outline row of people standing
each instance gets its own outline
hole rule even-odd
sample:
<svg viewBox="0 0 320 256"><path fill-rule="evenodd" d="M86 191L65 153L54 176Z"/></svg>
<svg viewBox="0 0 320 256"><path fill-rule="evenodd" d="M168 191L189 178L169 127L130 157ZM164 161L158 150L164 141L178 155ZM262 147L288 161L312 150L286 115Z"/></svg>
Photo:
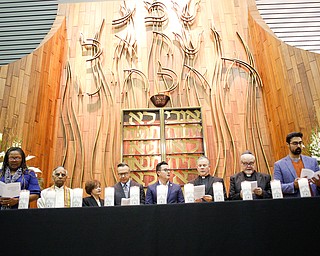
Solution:
<svg viewBox="0 0 320 256"><path fill-rule="evenodd" d="M268 174L255 171L256 159L253 153L249 151L244 151L240 157L240 161L241 171L235 174L230 177L230 186L228 194L227 194L223 178L215 177L210 175L210 160L205 156L201 156L197 161L197 165L198 177L189 183L196 185L205 185L205 196L194 201L199 202L212 202L214 197L213 183L217 182L221 182L223 186L224 196L224 200L241 200L243 195L241 185L243 181L257 181L257 186L252 190L253 199L266 199L272 197L271 184L272 177ZM298 182L301 177L301 171L304 167L315 172L319 171L319 166L316 159L308 156L302 155L303 141L303 134L300 132L291 132L286 137L286 141L288 149L288 155L278 161L274 165L274 170L273 179L280 181L282 192L284 197L300 197L300 194ZM130 169L128 165L123 163L118 165L118 173L120 180L115 186L115 205L120 205L121 198L128 197L124 192L126 187L129 188L129 198L130 196L130 186L140 186L140 202L147 204L156 204L157 198L156 187L159 185L167 185L167 203L184 203L184 197L180 186L169 181L170 175L170 168L166 162L159 162L156 167L156 171L158 178L157 182L147 187L146 196L144 194L142 184L134 184L130 177ZM309 179L309 183L312 196L320 196L320 176Z"/></svg>
<svg viewBox="0 0 320 256"><path fill-rule="evenodd" d="M55 189L57 197L56 207L70 207L70 202L72 195L72 189L65 186L67 175L67 170L62 166L55 168L52 175L54 183L52 187L41 191L35 173L27 169L25 154L21 148L17 147L12 147L6 151L3 163L3 167L0 171L0 181L5 183L20 182L21 188L30 191L29 202L37 200L37 204L39 208L44 207L46 195L49 189ZM204 201L209 202L213 200L213 191L212 184L220 181L223 185L224 196L225 200L238 200L242 198L241 187L241 182L246 180L251 181L257 181L257 187L253 191L253 199L271 198L271 189L270 185L271 177L269 174L260 173L255 170L255 157L250 151L246 151L240 157L241 167L242 171L230 177L230 188L227 196L223 179L216 177L210 176L210 163L208 158L204 156L200 157L197 162L198 177L189 183L196 185L205 185L205 196L196 200L198 202ZM316 159L301 154L303 146L302 138L303 134L299 132L294 132L287 135L286 140L289 153L288 155L274 164L274 171L273 178L280 181L284 197L299 197L300 195L298 182L300 178L301 170L305 168L315 171L319 171L319 167ZM130 197L130 186L140 186L140 204L154 204L157 202L156 195L156 187L161 184L167 186L167 203L184 203L184 198L180 185L172 183L169 179L170 177L170 170L167 162L160 162L156 167L156 172L158 177L158 181L148 187L145 195L143 186L133 181L130 177L130 169L127 164L122 163L117 166L119 181L115 186L115 205L121 205L121 198ZM85 190L90 196L83 200L83 206L103 206L103 201L100 197L101 193L101 185L99 181L88 181L85 186ZM0 201L1 209L14 208L18 208L19 197L8 198L0 197ZM309 179L312 196L320 196L320 181L319 176Z"/></svg>

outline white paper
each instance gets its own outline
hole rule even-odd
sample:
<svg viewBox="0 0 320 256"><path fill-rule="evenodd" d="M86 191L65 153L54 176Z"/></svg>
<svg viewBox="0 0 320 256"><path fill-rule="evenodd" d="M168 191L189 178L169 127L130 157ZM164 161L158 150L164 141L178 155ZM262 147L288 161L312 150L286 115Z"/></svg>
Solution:
<svg viewBox="0 0 320 256"><path fill-rule="evenodd" d="M134 186L130 187L130 205L140 205L140 188L137 186Z"/></svg>
<svg viewBox="0 0 320 256"><path fill-rule="evenodd" d="M157 204L167 204L167 186L163 185L158 185L156 189L157 191Z"/></svg>
<svg viewBox="0 0 320 256"><path fill-rule="evenodd" d="M82 188L74 188L73 190L73 194L71 203L71 207L82 207L83 190Z"/></svg>
<svg viewBox="0 0 320 256"><path fill-rule="evenodd" d="M104 206L114 206L114 187L106 187L105 189L105 193Z"/></svg>
<svg viewBox="0 0 320 256"><path fill-rule="evenodd" d="M272 193L273 200L274 199L276 199L283 198L283 194L282 192L280 180L271 180L270 182Z"/></svg>
<svg viewBox="0 0 320 256"><path fill-rule="evenodd" d="M224 201L224 199L223 184L220 182L216 182L211 186L213 186L214 200L215 202Z"/></svg>
<svg viewBox="0 0 320 256"><path fill-rule="evenodd" d="M189 183L184 185L184 191L185 203L194 203L195 200L194 195L194 184Z"/></svg>
<svg viewBox="0 0 320 256"><path fill-rule="evenodd" d="M251 187L251 182L247 181L243 181L242 183L241 181L242 195L242 199L245 200L253 200L252 192Z"/></svg>
<svg viewBox="0 0 320 256"><path fill-rule="evenodd" d="M320 175L320 171L314 172L314 171L310 169L302 168L301 174L300 176L301 178L305 178L310 179L314 177L317 179L319 179L318 175Z"/></svg>
<svg viewBox="0 0 320 256"><path fill-rule="evenodd" d="M53 189L49 189L51 190L46 191L46 197L45 204L45 208L55 208L56 194L55 190Z"/></svg>
<svg viewBox="0 0 320 256"><path fill-rule="evenodd" d="M130 205L130 198L121 198L121 206Z"/></svg>
<svg viewBox="0 0 320 256"><path fill-rule="evenodd" d="M28 209L29 207L29 201L30 191L28 190L22 190L20 193L18 207L18 209Z"/></svg>
<svg viewBox="0 0 320 256"><path fill-rule="evenodd" d="M199 199L203 197L205 194L205 185L197 185L199 186L194 186L194 197L195 199Z"/></svg>
<svg viewBox="0 0 320 256"><path fill-rule="evenodd" d="M20 182L6 183L0 181L0 196L3 197L9 198L18 197L20 195L21 187Z"/></svg>
<svg viewBox="0 0 320 256"><path fill-rule="evenodd" d="M258 187L257 182L258 181L250 181L251 185L251 190L253 193L254 189L256 189Z"/></svg>
<svg viewBox="0 0 320 256"><path fill-rule="evenodd" d="M311 197L311 195L308 179L306 178L300 178L298 181L299 188L300 192L300 196L303 197Z"/></svg>

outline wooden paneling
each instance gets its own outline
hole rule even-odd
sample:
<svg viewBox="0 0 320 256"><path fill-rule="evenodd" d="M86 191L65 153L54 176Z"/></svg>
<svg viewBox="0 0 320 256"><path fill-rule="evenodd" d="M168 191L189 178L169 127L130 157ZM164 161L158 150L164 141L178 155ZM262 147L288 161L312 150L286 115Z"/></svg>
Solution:
<svg viewBox="0 0 320 256"><path fill-rule="evenodd" d="M317 84L320 78L319 73L319 67L320 55L315 53L299 49L288 45L275 36L275 34L268 28L259 14L253 0L251 2L249 20L250 45L253 50L258 70L262 78L264 85L264 90L265 107L267 110L267 118L270 130L271 144L275 159L279 159L287 154L287 148L285 145L285 137L287 133L294 131L299 131L303 132L305 136L304 140L307 145L311 130L319 125L320 112L319 105L320 88Z"/></svg>
<svg viewBox="0 0 320 256"><path fill-rule="evenodd" d="M268 172L273 163L273 153L270 149L269 132L267 125L262 93L257 77L250 75L255 65L249 61L251 51L244 47L248 40L247 1L200 1L198 8L195 1L190 2L190 15L195 17L193 23L182 25L173 9L173 2L164 0L165 10L169 21L163 25L147 26L144 18L149 15L143 1L126 1L126 5L118 1L59 4L59 14L67 16L68 67L69 79L63 78L59 97L61 117L58 121L57 139L54 145L55 155L53 162L57 165L63 163L72 175L72 187L82 186L86 180L93 178L100 179L103 186L113 185L117 180L114 167L121 161L121 150L120 117L121 109L138 108L155 108L148 97L158 92L165 83L155 74L159 69L158 62L164 68L170 69L177 74L178 86L168 93L171 99L167 107L201 107L203 112L205 144L206 153L211 161L211 173L224 178L228 188L229 176L239 170L239 154L246 149L256 152L259 162L259 171ZM113 21L121 18L121 11L129 13L135 9L132 19L122 26L113 26ZM191 58L182 51L186 45L190 48L199 46L198 52ZM79 37L83 43L90 43L92 38L98 39L100 46L80 46ZM94 61L88 61L100 48L103 53ZM129 70L139 71L128 77ZM154 34L153 30L164 35ZM187 34L184 39L182 31ZM179 11L184 6L180 4ZM243 44L238 35L244 40Z"/></svg>
<svg viewBox="0 0 320 256"><path fill-rule="evenodd" d="M0 131L3 135L1 149L4 150L15 142L19 141L26 154L34 155L36 157L26 162L30 166L34 166L40 168L43 172L44 177L50 177L54 163L52 161L53 157L55 136L55 126L57 117L56 112L56 104L59 93L60 87L61 74L65 60L66 27L65 18L61 16L56 17L54 25L37 50L23 58L19 60L0 67L0 115L1 119L0 126Z"/></svg>
<svg viewBox="0 0 320 256"><path fill-rule="evenodd" d="M99 179L103 186L110 186L117 182L115 167L121 160L121 110L135 108L155 108L149 98L172 83L171 79L163 80L158 70L175 73L178 84L166 92L171 99L167 107L202 107L205 149L211 163L211 173L224 178L228 189L229 176L239 171L239 154L247 149L252 150L257 156L259 172L271 173L274 161L287 153L284 140L289 131L300 130L308 136L310 129L319 121L319 89L316 83L319 79L319 55L291 47L278 40L261 19L253 1L201 1L197 7L197 1L191 1L189 11L195 18L193 22L181 24L170 0L164 0L168 23L147 26L144 18L149 15L143 1L126 1L126 7L122 1L112 1L60 4L56 25L41 46L30 55L12 64L0 68L0 109L1 130L4 135L4 143L11 143L15 136L20 139L26 152L37 156L29 162L43 170L47 187L51 181L51 170L58 165L64 165L69 172L68 186L81 188L88 179ZM131 18L120 27L113 26L113 21L122 17L120 10L131 12L135 9ZM145 173L151 176L155 173Z"/></svg>

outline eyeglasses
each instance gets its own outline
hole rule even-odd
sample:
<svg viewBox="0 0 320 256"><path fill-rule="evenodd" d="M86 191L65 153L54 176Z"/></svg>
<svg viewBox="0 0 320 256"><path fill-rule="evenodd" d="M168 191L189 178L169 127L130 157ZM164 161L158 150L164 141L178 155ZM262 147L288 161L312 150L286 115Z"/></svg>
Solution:
<svg viewBox="0 0 320 256"><path fill-rule="evenodd" d="M168 169L163 169L160 171L170 172L172 170Z"/></svg>
<svg viewBox="0 0 320 256"><path fill-rule="evenodd" d="M17 157L9 157L9 160L12 161L18 161L22 159L23 158L19 156Z"/></svg>
<svg viewBox="0 0 320 256"><path fill-rule="evenodd" d="M251 165L249 166L252 166L256 163L252 162L248 162L250 163L244 162L241 163L246 166L247 166Z"/></svg>
<svg viewBox="0 0 320 256"><path fill-rule="evenodd" d="M129 172L124 172L126 173L118 173L119 176L122 177L120 176L125 176L129 175Z"/></svg>
<svg viewBox="0 0 320 256"><path fill-rule="evenodd" d="M299 145L303 145L303 142L301 141L297 142L291 142L289 143L295 146Z"/></svg>
<svg viewBox="0 0 320 256"><path fill-rule="evenodd" d="M63 173L55 173L54 175L57 177L61 176L64 177L67 175Z"/></svg>

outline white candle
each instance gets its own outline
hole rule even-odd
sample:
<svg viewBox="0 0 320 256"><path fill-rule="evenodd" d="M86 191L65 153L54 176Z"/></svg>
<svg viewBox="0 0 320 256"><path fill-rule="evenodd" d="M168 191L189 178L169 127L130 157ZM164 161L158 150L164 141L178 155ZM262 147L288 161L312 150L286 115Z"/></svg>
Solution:
<svg viewBox="0 0 320 256"><path fill-rule="evenodd" d="M273 200L274 199L276 199L283 198L282 190L281 188L281 184L280 180L271 180L270 182L272 193Z"/></svg>
<svg viewBox="0 0 320 256"><path fill-rule="evenodd" d="M195 201L194 198L194 184L189 183L184 185L185 201L187 203L193 203Z"/></svg>
<svg viewBox="0 0 320 256"><path fill-rule="evenodd" d="M224 197L223 186L221 182L216 182L214 183L213 184L214 200L216 202L220 201L224 201Z"/></svg>
<svg viewBox="0 0 320 256"><path fill-rule="evenodd" d="M300 178L298 181L299 188L300 192L300 196L303 197L311 197L311 191L310 193L309 183L307 178Z"/></svg>
<svg viewBox="0 0 320 256"><path fill-rule="evenodd" d="M245 200L253 200L252 192L251 187L251 182L246 181L242 181L244 182L241 182L242 194L242 199Z"/></svg>
<svg viewBox="0 0 320 256"><path fill-rule="evenodd" d="M105 190L105 196L104 205L107 206L114 206L114 187L106 187Z"/></svg>
<svg viewBox="0 0 320 256"><path fill-rule="evenodd" d="M29 205L29 201L30 191L28 190L22 190L20 193L19 200L18 209L28 209Z"/></svg>
<svg viewBox="0 0 320 256"><path fill-rule="evenodd" d="M281 188L281 185L280 180L271 180L270 183L272 191L273 189L277 189Z"/></svg>
<svg viewBox="0 0 320 256"><path fill-rule="evenodd" d="M131 187L130 188L130 205L139 205L140 203L140 188L137 186L133 186Z"/></svg>
<svg viewBox="0 0 320 256"><path fill-rule="evenodd" d="M74 188L73 190L73 194L72 198L71 207L82 207L82 201L83 193L83 189L81 188Z"/></svg>
<svg viewBox="0 0 320 256"><path fill-rule="evenodd" d="M54 208L55 206L56 193L54 189L51 189L46 192L46 196L45 207L48 208Z"/></svg>
<svg viewBox="0 0 320 256"><path fill-rule="evenodd" d="M251 192L251 183L247 181L243 181L242 183L241 181L241 186L242 190L247 190L248 188Z"/></svg>
<svg viewBox="0 0 320 256"><path fill-rule="evenodd" d="M157 204L167 204L167 187L164 185L158 185L157 188Z"/></svg>

